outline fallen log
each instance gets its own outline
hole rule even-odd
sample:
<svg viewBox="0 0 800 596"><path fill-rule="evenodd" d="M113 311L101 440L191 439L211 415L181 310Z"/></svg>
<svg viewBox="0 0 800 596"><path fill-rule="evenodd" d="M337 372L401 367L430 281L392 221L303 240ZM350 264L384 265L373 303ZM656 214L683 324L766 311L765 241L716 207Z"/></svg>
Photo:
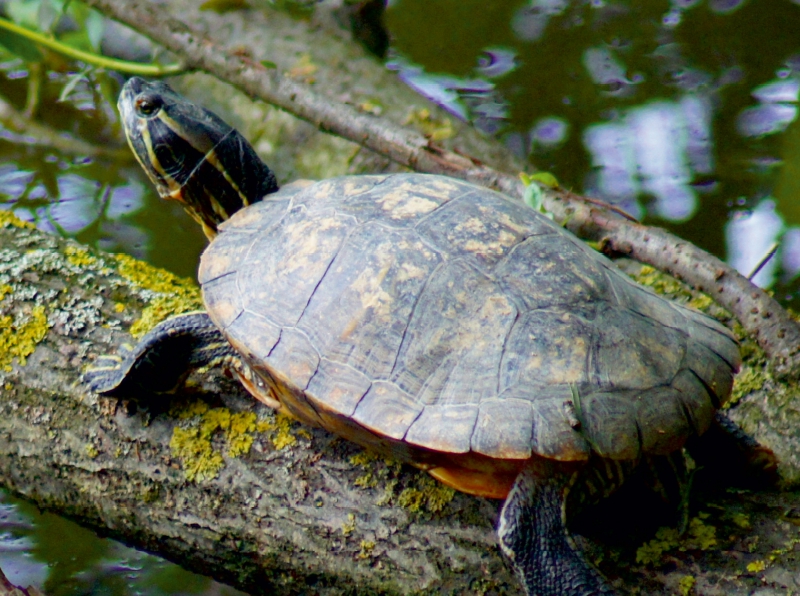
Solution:
<svg viewBox="0 0 800 596"><path fill-rule="evenodd" d="M167 312L198 307L196 285L127 257L96 254L73 242L46 235L0 211L0 483L44 508L55 510L99 532L162 555L191 569L255 594L304 594L311 585L318 594L377 593L404 594L446 586L465 594L474 581L488 582L501 593L515 593L516 585L496 550L493 527L497 503L453 493L416 471L385 462L324 431L300 427L259 404L217 370L197 377L188 394L151 411L86 393L80 382L81 371L99 354L115 351L131 327L142 330Z"/></svg>
<svg viewBox="0 0 800 596"><path fill-rule="evenodd" d="M140 334L169 313L198 308L196 285L123 255L100 255L76 243L39 232L5 212L0 212L0 484L43 508L53 510L97 531L254 594L519 594L519 590L496 548L493 529L498 503L452 492L417 470L380 459L324 431L301 427L253 400L219 369L192 376L184 394L145 410L136 403L101 398L86 392L80 381L81 372L100 354L111 352L133 332ZM588 542L589 551L617 587L634 593L673 594L690 582L697 593L742 596L767 583L788 591L800 587L792 578L800 576L794 512L800 510L800 497L795 493L696 494L688 534L681 538L671 529L653 539L655 512L635 494L589 516L589 522L601 522L600 542Z"/></svg>

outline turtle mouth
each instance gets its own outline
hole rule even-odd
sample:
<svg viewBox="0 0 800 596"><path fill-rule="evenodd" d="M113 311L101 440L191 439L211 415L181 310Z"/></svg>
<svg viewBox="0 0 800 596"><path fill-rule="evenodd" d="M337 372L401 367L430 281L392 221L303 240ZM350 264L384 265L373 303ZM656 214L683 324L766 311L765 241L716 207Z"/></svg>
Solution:
<svg viewBox="0 0 800 596"><path fill-rule="evenodd" d="M216 234L217 226L241 208L260 200L267 194L279 190L274 175L260 159L245 138L212 112L190 102L162 82L149 82L135 76L125 84L119 97L118 105L128 143L140 164L154 184L162 198L180 201L192 217L200 223L209 239Z"/></svg>

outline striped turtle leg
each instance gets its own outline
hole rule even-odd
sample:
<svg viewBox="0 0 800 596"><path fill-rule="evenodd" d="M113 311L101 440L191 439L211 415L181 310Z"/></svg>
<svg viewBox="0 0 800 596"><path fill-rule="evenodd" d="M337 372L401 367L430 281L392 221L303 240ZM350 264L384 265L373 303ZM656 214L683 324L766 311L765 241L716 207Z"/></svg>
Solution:
<svg viewBox="0 0 800 596"><path fill-rule="evenodd" d="M529 462L518 476L502 509L497 532L501 548L508 557L528 596L613 596L617 594L588 562L573 541L566 527L566 505L569 489L583 473L574 471L559 462L534 459Z"/></svg>
<svg viewBox="0 0 800 596"><path fill-rule="evenodd" d="M175 391L181 385L191 371L204 366L208 366L237 358L232 348L205 312L193 312L172 317L162 322L145 335L135 348L122 347L119 355L100 356L93 367L87 370L82 379L92 392L118 397L138 397Z"/></svg>

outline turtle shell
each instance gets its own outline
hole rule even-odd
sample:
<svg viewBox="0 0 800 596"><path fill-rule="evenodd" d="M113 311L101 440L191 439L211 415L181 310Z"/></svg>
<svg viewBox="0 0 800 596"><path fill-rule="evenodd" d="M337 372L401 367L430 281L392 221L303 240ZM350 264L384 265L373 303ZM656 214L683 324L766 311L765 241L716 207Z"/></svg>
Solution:
<svg viewBox="0 0 800 596"><path fill-rule="evenodd" d="M412 174L344 177L286 188L233 215L203 255L199 276L210 317L287 410L302 420L328 428L364 444L391 445L393 452L416 462L437 454L520 462L535 455L566 461L586 460L592 452L611 459L628 460L678 449L690 435L703 432L730 391L740 360L738 346L727 329L703 314L675 304L630 281L613 263L540 214L500 194L450 178Z"/></svg>

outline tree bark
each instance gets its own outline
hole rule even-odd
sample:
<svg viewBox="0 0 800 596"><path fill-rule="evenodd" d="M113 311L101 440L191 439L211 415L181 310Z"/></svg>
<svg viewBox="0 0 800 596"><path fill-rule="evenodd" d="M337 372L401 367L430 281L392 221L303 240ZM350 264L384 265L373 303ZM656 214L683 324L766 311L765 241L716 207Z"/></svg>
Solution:
<svg viewBox="0 0 800 596"><path fill-rule="evenodd" d="M127 257L96 254L73 242L46 235L0 211L0 483L43 508L53 510L95 530L256 595L431 594L520 594L497 549L493 527L499 503L448 491L420 471L377 459L346 440L278 418L217 369L192 377L185 393L150 409L89 394L80 383L81 371L99 355L116 351L120 343L133 341L127 330L152 316L159 304L193 308L197 290L193 284ZM788 589L800 588L800 559L792 556L797 530L790 522L800 507L797 493L739 493L694 496L703 516L684 539L656 539L650 562L636 565L637 548L653 536L637 530L637 524L652 524L652 503L635 499L588 517L606 526L588 545L592 557L619 590L653 596L674 594L688 574L696 581L697 593L745 596L767 583Z"/></svg>
<svg viewBox="0 0 800 596"><path fill-rule="evenodd" d="M493 526L498 504L444 490L424 473L364 455L361 449L322 430L308 429L282 419L244 393L238 385L215 370L202 376L186 395L157 412L87 393L80 381L81 371L99 354L115 351L120 343L132 340L125 330L141 317L143 307L154 299L185 296L191 286L130 259L96 255L73 242L51 237L5 217L0 223L0 341L7 359L0 362L0 483L44 508L55 510L91 528L254 594L406 594L446 587L456 593L468 593L476 580L492 587L495 593L517 593L516 584L495 546ZM197 453L191 454L174 439L195 432L201 424L212 430L207 441L196 441ZM243 453L231 456L234 443ZM216 457L218 465L205 466Z"/></svg>
<svg viewBox="0 0 800 596"><path fill-rule="evenodd" d="M119 0L86 0L93 6L174 52L191 69L202 69L233 85L252 97L257 97L315 125L320 129L348 139L415 171L453 176L520 198L524 188L516 176L502 170L510 165L499 160L499 170L481 161L489 154L496 163L502 152L486 150L491 144L483 142L472 143L464 150L451 150L439 145L418 131L396 124L389 118L378 118L357 108L358 81L350 78L352 89L343 92L337 74L344 65L340 63L328 73L328 79L320 84L299 80L283 70L263 66L259 60L281 61L279 55L252 55L260 45L249 45L244 56L241 45L226 47L225 41L210 38L185 22L202 23L207 30L212 27L193 6L181 4L181 21L164 14L165 6ZM648 228L619 217L572 193L544 188L546 207L573 231L586 238L602 240L612 249L665 271L707 293L735 315L770 358L770 365L781 376L795 378L800 376L800 326L774 299L722 261L662 230ZM225 25L238 33L248 27L279 38L284 35L285 17L274 11L267 20L261 12L248 11L247 16L226 15ZM309 50L320 44L321 32L306 32L305 39ZM383 97L389 98L401 85L396 81L388 84ZM360 72L370 72L369 66L361 65ZM337 97L343 93L349 101L342 101Z"/></svg>

